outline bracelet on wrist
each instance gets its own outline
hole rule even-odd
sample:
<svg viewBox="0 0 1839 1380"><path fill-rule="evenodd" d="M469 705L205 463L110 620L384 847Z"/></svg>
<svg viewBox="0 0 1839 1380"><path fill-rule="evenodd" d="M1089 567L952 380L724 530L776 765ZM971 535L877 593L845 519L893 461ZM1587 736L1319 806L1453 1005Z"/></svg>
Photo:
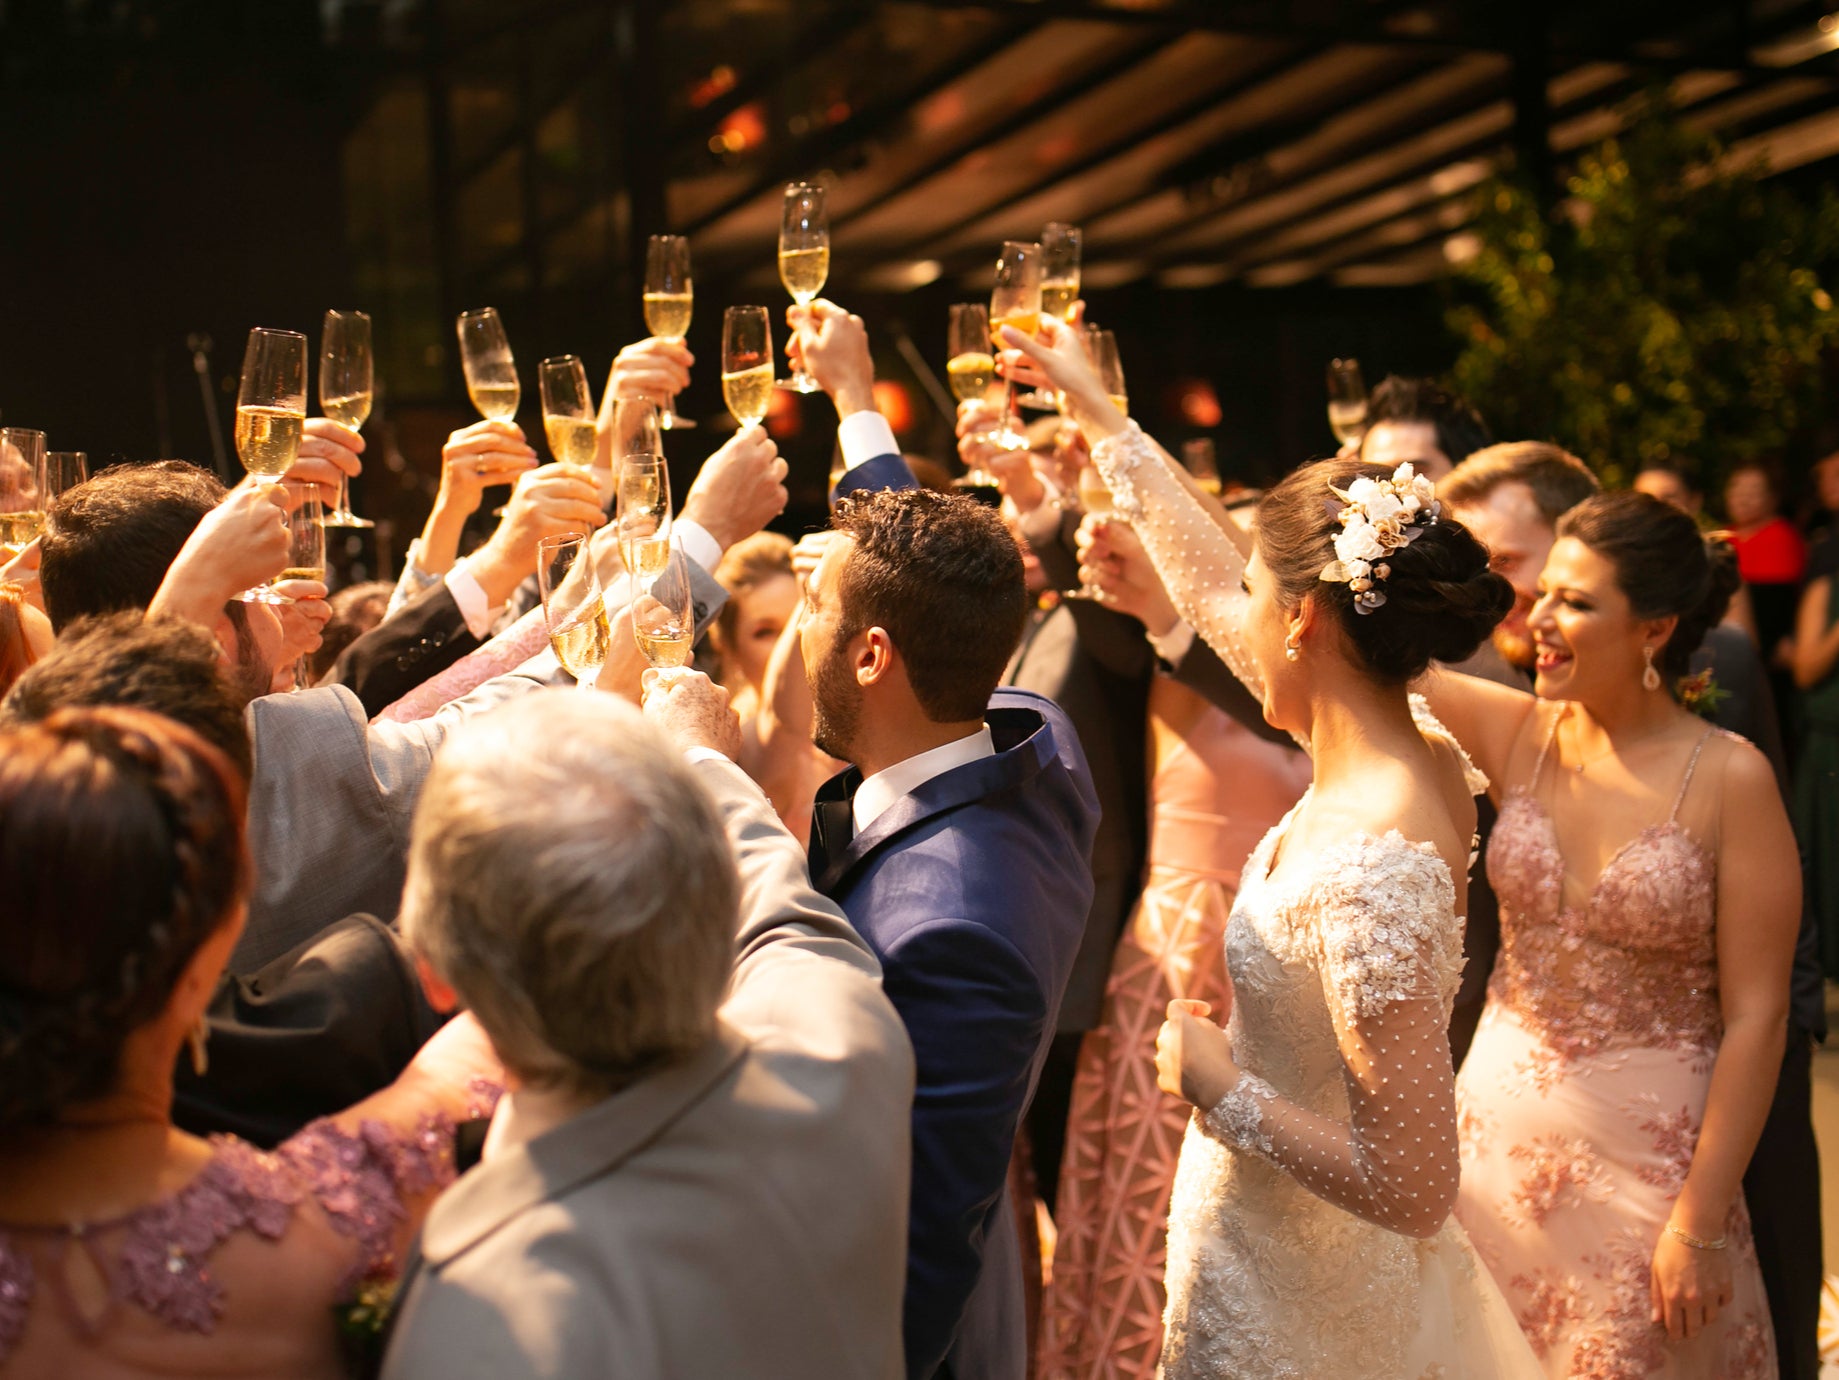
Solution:
<svg viewBox="0 0 1839 1380"><path fill-rule="evenodd" d="M1667 1233L1692 1248L1707 1251L1717 1251L1725 1249L1728 1244L1728 1237L1722 1236L1715 1239L1704 1239L1687 1232L1677 1226L1669 1220L1664 1227Z"/></svg>

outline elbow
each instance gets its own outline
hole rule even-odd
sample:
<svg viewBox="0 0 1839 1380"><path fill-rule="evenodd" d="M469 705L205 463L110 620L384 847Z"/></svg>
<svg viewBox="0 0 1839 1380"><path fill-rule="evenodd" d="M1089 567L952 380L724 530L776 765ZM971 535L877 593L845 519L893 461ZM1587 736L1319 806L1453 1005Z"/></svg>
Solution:
<svg viewBox="0 0 1839 1380"><path fill-rule="evenodd" d="M1452 1175L1447 1182L1430 1186L1416 1194L1397 1196L1386 1211L1375 1221L1385 1229L1420 1240L1436 1237L1451 1217L1458 1197L1459 1178Z"/></svg>

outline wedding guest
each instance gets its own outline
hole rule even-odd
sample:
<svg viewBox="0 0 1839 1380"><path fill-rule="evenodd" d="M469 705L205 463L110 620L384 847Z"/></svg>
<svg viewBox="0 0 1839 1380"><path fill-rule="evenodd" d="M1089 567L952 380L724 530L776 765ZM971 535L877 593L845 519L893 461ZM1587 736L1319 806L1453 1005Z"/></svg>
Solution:
<svg viewBox="0 0 1839 1380"><path fill-rule="evenodd" d="M882 959L887 990L915 1046L918 1086L912 1113L913 1175L903 1327L907 1375L918 1380L938 1374L1020 1380L1027 1366L1020 1249L1005 1184L1015 1139L1047 1055L1092 894L1088 858L1099 811L1080 746L1062 711L1041 696L996 687L1021 633L1027 603L1020 553L998 514L973 500L914 488L893 492L859 491L836 504L832 535L806 585L799 632L817 746L854 765L817 794L810 858L813 879L845 912ZM812 340L804 358L818 368L822 340Z"/></svg>
<svg viewBox="0 0 1839 1380"><path fill-rule="evenodd" d="M833 904L811 890L799 848L733 761L740 735L725 692L694 671L652 673L643 714L611 698L558 692L529 698L467 725L444 748L417 809L403 930L438 979L474 1011L507 1069L508 1088L485 1141L483 1159L438 1201L420 1240L421 1267L405 1288L384 1371L389 1380L475 1375L620 1376L893 1377L900 1375L899 1316L909 1161L905 1120L913 1089L912 1055L869 948Z"/></svg>
<svg viewBox="0 0 1839 1380"><path fill-rule="evenodd" d="M1401 463L1412 463L1416 471L1435 482L1475 451L1489 445L1493 441L1486 424L1471 404L1430 379L1389 375L1368 395L1366 428L1356 451L1363 460L1394 470Z"/></svg>
<svg viewBox="0 0 1839 1380"><path fill-rule="evenodd" d="M471 1019L453 1021L391 1088L265 1153L232 1138L199 1140L172 1127L173 1067L185 1049L201 1069L209 1056L201 1018L242 925L249 878L241 781L227 758L188 730L142 710L64 710L39 724L0 732L0 885L8 899L8 923L0 929L0 1312L0 1367L21 1375L78 1375L100 1379L187 1374L341 1377L345 1371L334 1313L366 1280L389 1278L432 1193L452 1171L446 1147L454 1118L472 1113L497 1067Z"/></svg>
<svg viewBox="0 0 1839 1380"><path fill-rule="evenodd" d="M1772 468L1762 463L1745 463L1732 470L1726 481L1724 493L1731 543L1736 552L1738 570L1750 598L1759 646L1777 684L1777 710L1788 723L1792 678L1783 670L1790 656L1801 582L1806 572L1806 545L1797 528L1780 513L1780 488Z"/></svg>
<svg viewBox="0 0 1839 1380"><path fill-rule="evenodd" d="M45 615L28 601L20 585L9 582L0 582L0 695L4 694L31 665L48 652L54 641L54 634Z"/></svg>
<svg viewBox="0 0 1839 1380"><path fill-rule="evenodd" d="M1664 501L1697 520L1703 512L1703 493L1687 466L1677 460L1655 459L1644 463L1633 480L1632 488Z"/></svg>
<svg viewBox="0 0 1839 1380"><path fill-rule="evenodd" d="M388 611L393 586L384 581L366 581L337 590L328 597L331 615L321 634L321 643L311 659L315 683L329 671L342 652L362 635L380 624Z"/></svg>
<svg viewBox="0 0 1839 1380"><path fill-rule="evenodd" d="M1839 974L1839 813L1839 677L1839 600L1833 596L1839 576L1839 540L1829 538L1815 546L1799 608L1794 657L1794 676L1802 697L1803 738L1794 776L1794 821L1798 837L1807 856L1812 905L1819 922L1821 960L1829 978Z"/></svg>

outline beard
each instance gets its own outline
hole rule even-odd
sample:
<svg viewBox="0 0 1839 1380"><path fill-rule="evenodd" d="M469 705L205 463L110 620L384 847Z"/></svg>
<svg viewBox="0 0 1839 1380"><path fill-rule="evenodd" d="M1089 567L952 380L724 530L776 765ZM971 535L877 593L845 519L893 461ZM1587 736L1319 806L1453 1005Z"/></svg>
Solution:
<svg viewBox="0 0 1839 1380"><path fill-rule="evenodd" d="M1502 625L1496 628L1491 637L1494 647L1508 664L1520 670L1532 671L1536 660L1536 648L1530 636L1525 632Z"/></svg>
<svg viewBox="0 0 1839 1380"><path fill-rule="evenodd" d="M851 673L839 648L825 656L809 677L813 703L812 741L822 751L838 760L853 761L852 749L860 718L860 689Z"/></svg>

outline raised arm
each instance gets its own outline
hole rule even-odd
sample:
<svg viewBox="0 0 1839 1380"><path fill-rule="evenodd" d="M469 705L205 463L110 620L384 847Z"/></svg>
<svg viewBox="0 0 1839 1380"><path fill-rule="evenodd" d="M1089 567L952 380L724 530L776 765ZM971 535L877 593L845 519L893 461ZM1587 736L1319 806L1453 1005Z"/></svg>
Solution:
<svg viewBox="0 0 1839 1380"><path fill-rule="evenodd" d="M1446 1025L1461 966L1461 939L1449 869L1429 846L1367 837L1353 843L1314 893L1324 996L1337 1033L1349 1105L1348 1120L1323 1116L1289 1099L1237 1060L1229 1035L1204 1017L1205 1003L1174 1002L1157 1046L1161 1087L1205 1108L1201 1123L1205 1133L1235 1149L1267 1159L1316 1196L1389 1230L1423 1238L1439 1231L1454 1205L1459 1179L1453 1074Z"/></svg>

